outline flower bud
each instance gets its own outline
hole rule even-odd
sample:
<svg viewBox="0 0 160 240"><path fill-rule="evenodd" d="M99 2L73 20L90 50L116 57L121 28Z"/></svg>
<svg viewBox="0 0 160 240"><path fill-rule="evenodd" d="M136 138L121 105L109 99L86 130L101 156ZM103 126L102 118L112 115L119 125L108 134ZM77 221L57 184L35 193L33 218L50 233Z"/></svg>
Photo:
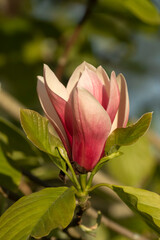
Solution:
<svg viewBox="0 0 160 240"><path fill-rule="evenodd" d="M126 127L128 121L129 111L129 100L127 86L125 79L122 74L121 74L116 77L115 72L112 72L110 79L103 68L100 65L97 69L85 62L84 62L79 66L77 67L70 78L66 88L64 86L57 78L48 66L44 65L44 77L38 77L38 84L37 89L40 102L47 117L57 132L67 152L71 162L74 162L87 171L91 171L95 166L104 154L104 147L109 134L116 128Z"/></svg>

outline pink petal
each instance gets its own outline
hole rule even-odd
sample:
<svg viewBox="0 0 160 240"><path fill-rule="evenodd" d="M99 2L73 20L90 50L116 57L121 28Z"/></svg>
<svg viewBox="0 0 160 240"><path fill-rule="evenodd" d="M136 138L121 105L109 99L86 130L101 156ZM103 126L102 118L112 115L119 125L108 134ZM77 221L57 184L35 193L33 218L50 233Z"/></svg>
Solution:
<svg viewBox="0 0 160 240"><path fill-rule="evenodd" d="M114 121L112 127L112 131L117 128L126 127L128 121L129 115L129 101L128 90L125 78L124 77L121 73L120 75L118 75L117 79L120 91L120 102L119 109L117 113Z"/></svg>
<svg viewBox="0 0 160 240"><path fill-rule="evenodd" d="M120 100L120 95L118 86L116 78L115 72L112 72L111 75L110 87L109 102L107 108L107 112L110 117L112 124L113 122L115 117L119 106Z"/></svg>
<svg viewBox="0 0 160 240"><path fill-rule="evenodd" d="M106 90L109 97L110 91L110 80L107 74L103 68L101 67L103 66L99 66L96 70L96 73L99 79L101 80L102 84L104 84L106 86Z"/></svg>
<svg viewBox="0 0 160 240"><path fill-rule="evenodd" d="M102 155L105 143L110 132L111 126L111 122L109 117L107 113L104 109L99 103L89 92L84 89L76 88L73 93L72 104L73 114L73 138L72 153L73 161L77 162L80 166L84 167L88 171L92 170L99 160Z"/></svg>
<svg viewBox="0 0 160 240"><path fill-rule="evenodd" d="M68 153L71 153L71 151L67 136L63 126L51 102L45 87L44 80L44 78L39 76L38 75L38 79L37 90L39 99L42 107L47 117L50 121L53 126L57 132L65 147Z"/></svg>
<svg viewBox="0 0 160 240"><path fill-rule="evenodd" d="M70 94L73 89L81 76L85 68L85 67L89 67L87 68L93 71L97 71L95 70L97 69L90 64L84 61L84 62L77 67L70 78L67 85L67 90L69 94Z"/></svg>
<svg viewBox="0 0 160 240"><path fill-rule="evenodd" d="M83 88L89 91L99 102L102 106L106 109L106 108L108 104L108 100L109 100L106 92L105 87L101 82L97 76L95 72L92 71L86 67L81 76L77 85L77 87Z"/></svg>
<svg viewBox="0 0 160 240"><path fill-rule="evenodd" d="M68 94L65 87L63 85L56 77L55 75L50 69L47 65L44 65L44 74L45 86L47 90L49 98L61 121L66 132L70 143L72 142L72 138L71 134L68 129L66 125L66 105L68 98ZM69 113L68 116L70 115Z"/></svg>

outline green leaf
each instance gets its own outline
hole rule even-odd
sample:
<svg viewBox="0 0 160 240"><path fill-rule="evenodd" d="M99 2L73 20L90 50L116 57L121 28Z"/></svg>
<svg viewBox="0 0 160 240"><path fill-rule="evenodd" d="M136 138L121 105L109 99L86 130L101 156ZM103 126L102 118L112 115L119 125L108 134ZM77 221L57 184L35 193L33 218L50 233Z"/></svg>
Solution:
<svg viewBox="0 0 160 240"><path fill-rule="evenodd" d="M95 175L101 168L105 163L112 159L119 157L119 156L123 154L120 152L115 152L117 153L113 153L107 156L105 156L101 159L100 160L97 164L92 171L92 174Z"/></svg>
<svg viewBox="0 0 160 240"><path fill-rule="evenodd" d="M50 154L54 156L57 156L57 152L56 147L61 146L62 146L62 144L59 138L51 134L49 130L49 120L44 117L43 117L38 113L32 110L26 109L21 109L20 113L21 123L24 130L29 140L36 146L41 150Z"/></svg>
<svg viewBox="0 0 160 240"><path fill-rule="evenodd" d="M94 176L106 162L121 155L123 153L119 152L115 152L117 153L113 153L108 156L103 157L94 168L91 173L89 178L88 180L87 187L89 190L92 184L92 181Z"/></svg>
<svg viewBox="0 0 160 240"><path fill-rule="evenodd" d="M160 196L156 193L142 189L133 187L123 186L111 185L105 184L110 188L114 190L121 199L131 210L140 215L147 224L158 233L160 234Z"/></svg>
<svg viewBox="0 0 160 240"><path fill-rule="evenodd" d="M10 164L5 156L0 143L0 186L6 187L8 189L15 190L16 187L19 186L21 178L21 173L17 170Z"/></svg>
<svg viewBox="0 0 160 240"><path fill-rule="evenodd" d="M151 1L149 0L126 0L128 1L123 1L124 6L136 16L136 17L149 24L160 24L160 15L158 11Z"/></svg>
<svg viewBox="0 0 160 240"><path fill-rule="evenodd" d="M97 10L97 12L103 14L112 15L112 17L114 13L114 19L118 18L121 20L119 21L126 19L128 23L131 19L135 24L136 20L139 20L147 24L154 25L160 24L160 15L158 9L152 2L152 0L123 0L125 1L118 0L114 0L114 5L112 0L104 1L106 0L101 0L101 2L98 7ZM122 18L119 17L123 16L122 17Z"/></svg>
<svg viewBox="0 0 160 240"><path fill-rule="evenodd" d="M146 135L141 138L134 144L130 146L125 147L127 146L121 148L121 151L124 153L123 156L118 157L118 159L114 159L111 161L106 165L107 171L114 178L120 183L127 185L139 187L146 185L147 183L153 175L155 167L156 167L156 162L152 153L150 143L146 133Z"/></svg>
<svg viewBox="0 0 160 240"><path fill-rule="evenodd" d="M12 239L20 240L27 240L30 235L37 239L48 235L50 231L56 228L65 228L71 221L74 213L75 205L75 200L74 189L73 187L69 188L65 187L61 187L57 188L47 188L40 191L24 197L19 200L14 204L1 216L0 221L0 240L14 240Z"/></svg>
<svg viewBox="0 0 160 240"><path fill-rule="evenodd" d="M105 153L107 154L113 152L117 150L122 146L130 145L136 142L140 137L144 135L144 134L148 129L150 125L152 117L152 113L146 113L134 124L132 124L125 128L118 128L114 130L108 138L105 147Z"/></svg>
<svg viewBox="0 0 160 240"><path fill-rule="evenodd" d="M32 110L25 109L21 109L20 113L21 123L24 130L29 140L36 146L41 150L53 156L51 159L61 170L65 171L66 169L66 165L65 161L61 158L57 148L61 148L65 152L66 152L61 141L58 137L56 133L53 128L49 125L49 120L44 117L43 117L38 113Z"/></svg>

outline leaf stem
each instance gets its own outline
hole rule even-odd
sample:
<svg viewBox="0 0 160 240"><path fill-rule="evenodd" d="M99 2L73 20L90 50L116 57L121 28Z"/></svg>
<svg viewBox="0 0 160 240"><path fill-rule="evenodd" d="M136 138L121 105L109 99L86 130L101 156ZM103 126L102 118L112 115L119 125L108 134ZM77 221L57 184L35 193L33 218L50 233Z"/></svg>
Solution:
<svg viewBox="0 0 160 240"><path fill-rule="evenodd" d="M75 185L76 189L80 192L81 192L81 187L78 181L77 177L71 164L69 159L68 158L67 154L64 153L63 150L64 149L58 148L57 149L60 155L66 163L67 164L70 171L72 175L72 176L66 171L63 172L70 178L70 179ZM62 169L61 169L62 171L64 170Z"/></svg>
<svg viewBox="0 0 160 240"><path fill-rule="evenodd" d="M74 182L78 191L81 191L81 187L77 179L76 175L72 166L69 160L67 163L67 164L71 172L73 178L73 182Z"/></svg>
<svg viewBox="0 0 160 240"><path fill-rule="evenodd" d="M105 156L102 158L100 160L96 166L95 166L90 175L88 182L86 186L86 190L89 189L91 188L89 187L91 187L94 175L98 172L103 165L108 161L121 155L123 153L119 152L114 152L116 153L113 153L107 156Z"/></svg>
<svg viewBox="0 0 160 240"><path fill-rule="evenodd" d="M60 168L60 166L55 163L57 162L54 162L52 158L54 157L51 155L49 155L49 156L52 161L52 163L53 161L55 165L64 172L67 177L73 182L74 182L73 178L72 177L67 171L62 168ZM60 155L64 160L64 161L66 160L62 157L61 153ZM60 153L59 150L58 152Z"/></svg>
<svg viewBox="0 0 160 240"><path fill-rule="evenodd" d="M83 191L85 191L86 187L87 179L87 174L80 174L79 178L82 190Z"/></svg>
<svg viewBox="0 0 160 240"><path fill-rule="evenodd" d="M94 190L99 187L103 187L104 186L112 189L112 185L107 183L99 183L101 184L97 184L93 186L88 189L88 192L90 192Z"/></svg>

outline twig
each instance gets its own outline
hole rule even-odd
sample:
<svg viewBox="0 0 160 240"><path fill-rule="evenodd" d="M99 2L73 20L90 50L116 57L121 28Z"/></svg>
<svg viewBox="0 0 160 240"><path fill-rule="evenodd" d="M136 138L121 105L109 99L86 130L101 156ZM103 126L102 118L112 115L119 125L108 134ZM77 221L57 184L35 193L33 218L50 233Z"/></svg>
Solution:
<svg viewBox="0 0 160 240"><path fill-rule="evenodd" d="M19 195L9 190L4 187L0 186L0 192L3 196L4 197L9 199L14 202L18 200L20 197Z"/></svg>
<svg viewBox="0 0 160 240"><path fill-rule="evenodd" d="M32 189L31 188L26 182L24 178L24 176L22 176L20 184L18 187L23 194L26 195L30 195L32 193Z"/></svg>
<svg viewBox="0 0 160 240"><path fill-rule="evenodd" d="M133 240L149 240L149 239L145 237L140 235L137 233L132 232L124 227L118 224L113 221L102 215L101 221L105 226L118 233ZM90 207L87 211L87 214L93 218L97 218L97 213L95 209L91 208Z"/></svg>
<svg viewBox="0 0 160 240"><path fill-rule="evenodd" d="M0 88L0 107L11 116L16 120L19 120L19 116L20 108L24 108L24 106L13 97L11 95L4 91Z"/></svg>
<svg viewBox="0 0 160 240"><path fill-rule="evenodd" d="M102 216L101 221L105 226L118 233L133 240L149 240L149 239L136 233L132 232L131 231L116 223L104 216ZM4 191L1 191L3 195L4 196L9 199L13 201L17 201L20 197L20 196L14 193L7 189L3 188L1 189ZM79 215L78 218L75 220L73 219L72 223L63 231L67 233L69 235L68 228L71 227L79 225ZM93 218L97 218L97 213L95 209L91 208L90 207L87 211L87 214ZM80 208L80 210L83 215L83 212Z"/></svg>
<svg viewBox="0 0 160 240"><path fill-rule="evenodd" d="M81 207L80 205L77 206L76 211L77 211L74 218L73 218L71 222L64 230L65 232L68 228L78 226L81 224L82 217L84 213L90 206L90 202L88 200L87 203L85 207Z"/></svg>
<svg viewBox="0 0 160 240"><path fill-rule="evenodd" d="M98 0L88 0L88 6L87 4L86 10L82 18L77 25L72 35L66 44L64 51L58 62L58 64L56 72L56 75L60 81L63 74L63 73L67 60L70 50L78 38L79 35L83 25L89 18L93 8L97 1Z"/></svg>

